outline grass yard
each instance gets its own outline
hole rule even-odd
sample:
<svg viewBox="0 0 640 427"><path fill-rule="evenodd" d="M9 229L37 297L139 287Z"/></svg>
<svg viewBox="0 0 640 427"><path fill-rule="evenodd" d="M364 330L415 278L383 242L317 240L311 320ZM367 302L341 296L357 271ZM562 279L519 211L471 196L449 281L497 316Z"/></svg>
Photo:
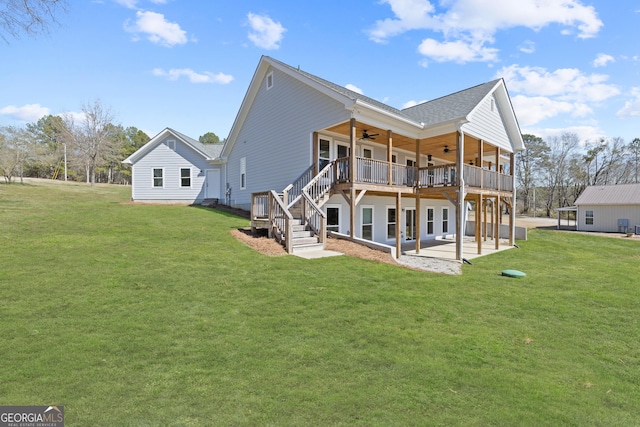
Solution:
<svg viewBox="0 0 640 427"><path fill-rule="evenodd" d="M347 257L307 260L291 256L265 257L231 238L230 229L248 225L246 220L201 207L130 205L130 188L111 186L88 187L82 184L36 183L0 185L0 405L65 405L66 426L342 425L387 426L434 425L623 426L640 425L640 246L637 241L537 230L516 249L476 259L459 277L433 274ZM498 275L509 267L528 273L523 280Z"/></svg>

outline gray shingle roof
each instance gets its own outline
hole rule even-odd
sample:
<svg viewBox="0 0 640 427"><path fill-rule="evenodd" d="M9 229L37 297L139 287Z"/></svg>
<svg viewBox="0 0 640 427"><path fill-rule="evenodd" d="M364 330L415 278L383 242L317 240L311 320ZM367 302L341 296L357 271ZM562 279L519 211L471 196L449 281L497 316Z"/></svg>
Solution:
<svg viewBox="0 0 640 427"><path fill-rule="evenodd" d="M461 91L402 110L403 114L415 121L422 122L427 126L467 117L483 98L487 96L500 80L498 79L469 88Z"/></svg>
<svg viewBox="0 0 640 427"><path fill-rule="evenodd" d="M423 123L427 126L458 119L465 118L496 85L501 79L495 80L466 89L461 91L402 110L397 109L374 99L363 95L304 71L290 66L269 56L269 60L300 74L354 101L359 100L375 107L419 123Z"/></svg>
<svg viewBox="0 0 640 427"><path fill-rule="evenodd" d="M168 128L172 132L179 136L184 140L195 148L203 152L207 155L209 159L213 159L219 157L223 147L223 144L204 144L173 129Z"/></svg>
<svg viewBox="0 0 640 427"><path fill-rule="evenodd" d="M576 201L574 205L640 205L640 184L623 184L619 185L595 186L590 186L586 188Z"/></svg>

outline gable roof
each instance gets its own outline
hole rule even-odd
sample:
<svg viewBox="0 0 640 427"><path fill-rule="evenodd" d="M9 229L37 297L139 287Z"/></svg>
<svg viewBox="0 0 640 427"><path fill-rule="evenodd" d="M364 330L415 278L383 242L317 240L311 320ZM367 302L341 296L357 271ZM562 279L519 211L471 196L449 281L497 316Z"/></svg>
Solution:
<svg viewBox="0 0 640 427"><path fill-rule="evenodd" d="M588 186L574 203L578 206L583 205L640 205L640 184L623 184L619 185L595 186Z"/></svg>
<svg viewBox="0 0 640 427"><path fill-rule="evenodd" d="M207 160L212 160L219 157L223 148L223 144L203 144L198 141L170 128L166 128L155 136L126 159L122 161L122 163L129 164L134 164L161 143L167 136L172 135Z"/></svg>
<svg viewBox="0 0 640 427"><path fill-rule="evenodd" d="M466 118L486 96L490 94L503 79L497 79L492 81L482 84L448 95L402 110L402 113L413 120L424 123L424 127L453 120Z"/></svg>
<svg viewBox="0 0 640 427"><path fill-rule="evenodd" d="M242 123L246 117L263 79L270 67L277 69L298 80L314 88L344 104L346 109L352 109L356 105L364 107L371 111L384 113L388 120L397 120L409 125L418 132L439 124L452 123L456 122L461 123L468 121L469 116L488 95L495 93L496 100L505 114L507 132L512 140L515 151L524 150L524 144L519 126L503 79L498 79L469 88L455 93L402 110L398 109L307 72L284 63L268 56L262 56L244 98L229 135L221 156L225 157L231 151Z"/></svg>

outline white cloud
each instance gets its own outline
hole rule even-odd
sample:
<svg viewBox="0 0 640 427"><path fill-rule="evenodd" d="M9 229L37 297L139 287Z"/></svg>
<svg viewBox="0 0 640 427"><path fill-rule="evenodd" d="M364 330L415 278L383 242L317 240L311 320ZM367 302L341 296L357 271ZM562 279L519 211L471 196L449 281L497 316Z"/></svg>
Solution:
<svg viewBox="0 0 640 427"><path fill-rule="evenodd" d="M164 70L156 67L152 72L156 76L166 78L173 81L177 80L181 77L187 77L191 83L207 83L228 84L233 80L233 76L222 73L221 72L216 74L209 72L198 73L188 68Z"/></svg>
<svg viewBox="0 0 640 427"><path fill-rule="evenodd" d="M283 35L287 30L279 23L273 21L269 16L250 13L247 16L251 30L248 35L248 38L258 47L269 50L274 50L280 48L279 43L283 40Z"/></svg>
<svg viewBox="0 0 640 427"><path fill-rule="evenodd" d="M574 117L583 117L593 114L592 106L607 99L619 94L620 90L614 85L606 84L608 76L600 74L587 75L576 69L560 69L550 72L540 67L521 67L516 65L501 68L495 76L504 78L508 89L517 95L512 97L514 109L521 124L526 126L536 124L543 120L562 114L570 114Z"/></svg>
<svg viewBox="0 0 640 427"><path fill-rule="evenodd" d="M640 117L640 87L634 87L631 91L631 96L634 98L626 102L622 109L617 112L617 117Z"/></svg>
<svg viewBox="0 0 640 427"><path fill-rule="evenodd" d="M536 128L522 129L522 132L538 136L548 141L550 139L555 137L560 138L563 133L576 133L581 144L583 144L587 141L595 141L607 137L602 130L595 126L569 126L571 127L553 128Z"/></svg>
<svg viewBox="0 0 640 427"><path fill-rule="evenodd" d="M10 105L0 109L0 115L4 115L8 116L13 119L21 121L30 122L34 122L47 115L50 114L49 108L40 106L39 104L27 104L20 107Z"/></svg>
<svg viewBox="0 0 640 427"><path fill-rule="evenodd" d="M361 89L356 86L351 84L348 84L344 87L352 91L362 95L363 93L362 89Z"/></svg>
<svg viewBox="0 0 640 427"><path fill-rule="evenodd" d="M521 67L516 65L501 68L496 74L497 77L503 77L509 90L528 95L539 96L552 96L562 100L592 102L600 102L619 94L620 90L614 85L606 84L609 76L602 74L595 74L587 75L575 68L560 69L550 72L541 67Z"/></svg>
<svg viewBox="0 0 640 427"><path fill-rule="evenodd" d="M535 52L536 48L536 46L534 42L529 40L527 40L520 45L519 48L520 51L527 54L531 54Z"/></svg>
<svg viewBox="0 0 640 427"><path fill-rule="evenodd" d="M435 51L437 61L453 60L459 62L466 62L469 56L475 61L495 61L498 51L484 46L494 42L494 36L497 31L516 27L525 27L537 31L546 26L556 24L564 26L563 31L577 31L579 39L594 37L603 25L593 6L584 6L580 0L456 0L440 1L438 11L430 0L381 0L391 7L394 17L377 21L368 32L370 39L375 42L382 43L392 37L410 30L427 30L442 33L443 41L428 39L423 41L420 52L429 57L431 51ZM443 54L442 50L446 47L460 50L460 55ZM530 51L531 47L524 44L524 52ZM470 56L470 51L477 53Z"/></svg>
<svg viewBox="0 0 640 427"><path fill-rule="evenodd" d="M120 5L130 9L136 9L137 7L138 0L115 0L116 3L120 4Z"/></svg>
<svg viewBox="0 0 640 427"><path fill-rule="evenodd" d="M613 56L606 54L600 53L593 62L593 66L596 67L602 67L606 66L609 62L615 62L615 60Z"/></svg>
<svg viewBox="0 0 640 427"><path fill-rule="evenodd" d="M485 47L480 43L468 42L460 40L449 42L439 42L433 39L426 39L419 45L418 50L421 54L430 58L438 62L452 61L461 63L483 61L481 62L493 61L497 60L498 49Z"/></svg>
<svg viewBox="0 0 640 427"><path fill-rule="evenodd" d="M402 105L401 109L406 109L423 103L427 101L425 100L418 101L412 100L406 102Z"/></svg>
<svg viewBox="0 0 640 427"><path fill-rule="evenodd" d="M170 22L166 20L163 14L149 11L136 11L137 18L135 24L130 27L126 21L125 26L126 30L135 34L141 33L146 35L147 39L152 42L167 47L171 47L184 44L188 41L185 31L180 28L179 24Z"/></svg>

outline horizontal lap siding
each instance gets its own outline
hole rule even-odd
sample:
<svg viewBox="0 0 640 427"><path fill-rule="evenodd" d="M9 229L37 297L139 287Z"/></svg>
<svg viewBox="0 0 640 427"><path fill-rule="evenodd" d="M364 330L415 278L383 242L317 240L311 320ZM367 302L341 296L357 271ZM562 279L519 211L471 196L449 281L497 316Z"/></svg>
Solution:
<svg viewBox="0 0 640 427"><path fill-rule="evenodd" d="M263 80L238 135L227 163L228 170L226 178L231 188L230 204L247 209L250 204L250 196L252 192L272 190L281 191L311 165L312 161L311 137L313 132L341 121L348 120L350 116L343 105L289 76L274 69L274 85L268 91ZM246 157L246 189L240 190L240 160Z"/></svg>
<svg viewBox="0 0 640 427"><path fill-rule="evenodd" d="M472 115L470 122L462 126L462 130L491 144L499 147L509 152L513 152L512 144L507 133L497 100L492 96L486 98ZM494 111L491 111L491 100L494 99Z"/></svg>
<svg viewBox="0 0 640 427"><path fill-rule="evenodd" d="M205 169L213 169L201 155L175 138L167 137L133 166L133 197L135 201L170 201L190 203L202 200L204 196ZM153 188L153 168L164 168L164 188ZM180 174L180 168L191 168L191 188L181 187ZM175 151L164 143L168 140L176 140Z"/></svg>
<svg viewBox="0 0 640 427"><path fill-rule="evenodd" d="M635 231L635 226L640 224L640 205L580 205L578 208L577 229L581 231L612 232L618 232L618 219L628 219L631 233ZM594 214L594 225L586 225L586 210L592 210Z"/></svg>

